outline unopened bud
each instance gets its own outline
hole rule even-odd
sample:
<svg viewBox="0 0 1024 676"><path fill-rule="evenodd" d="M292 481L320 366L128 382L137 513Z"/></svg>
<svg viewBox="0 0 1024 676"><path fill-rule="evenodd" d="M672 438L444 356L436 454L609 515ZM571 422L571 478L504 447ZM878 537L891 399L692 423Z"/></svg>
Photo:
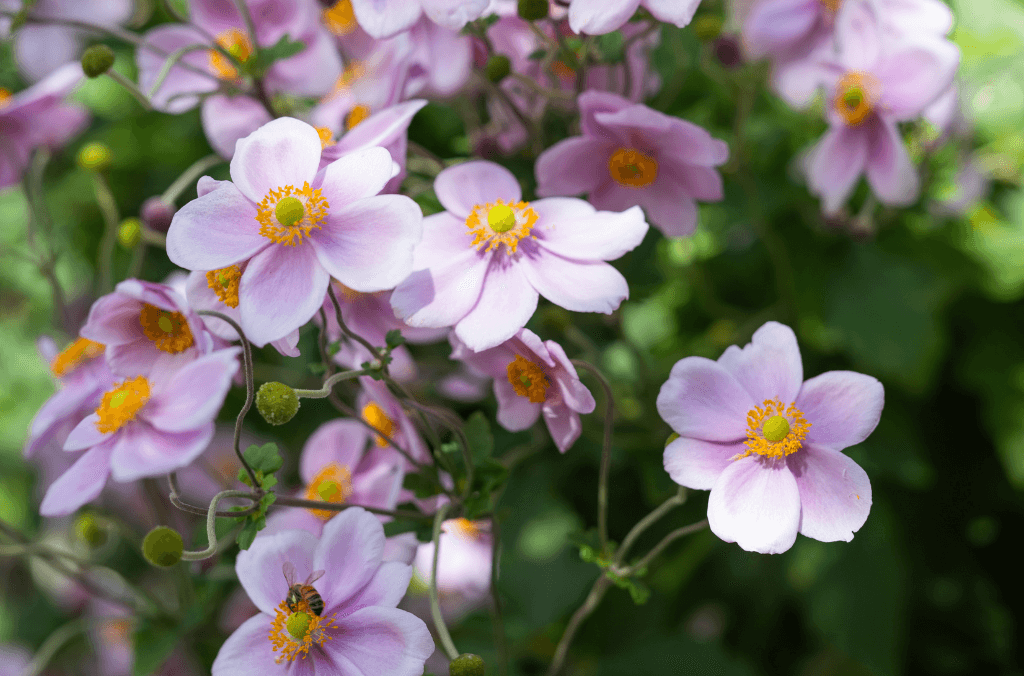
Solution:
<svg viewBox="0 0 1024 676"><path fill-rule="evenodd" d="M102 44L98 44L89 47L83 53L81 59L81 63L84 74L90 78L95 78L101 76L109 70L115 61L115 55L111 48Z"/></svg>
<svg viewBox="0 0 1024 676"><path fill-rule="evenodd" d="M117 236L120 243L123 247L130 249L134 248L138 243L141 238L141 229L142 225L139 219L130 217L123 220L119 227Z"/></svg>
<svg viewBox="0 0 1024 676"><path fill-rule="evenodd" d="M511 70L511 61L507 56L499 54L495 54L488 59L485 66L485 74L489 81L497 84L510 74Z"/></svg>
<svg viewBox="0 0 1024 676"><path fill-rule="evenodd" d="M518 0L518 4L517 8L519 16L526 21L534 21L547 18L549 10L549 0Z"/></svg>
<svg viewBox="0 0 1024 676"><path fill-rule="evenodd" d="M176 210L174 206L164 201L158 196L147 198L143 204L140 211L140 216L144 224L150 229L157 232L166 232L169 228Z"/></svg>
<svg viewBox="0 0 1024 676"><path fill-rule="evenodd" d="M79 151L77 155L77 162L82 168L92 171L101 171L110 165L111 157L111 151L105 144L98 142L92 142L83 146Z"/></svg>
<svg viewBox="0 0 1024 676"><path fill-rule="evenodd" d="M484 676L485 672L485 663L482 658L475 654L463 653L450 662L449 669L450 676Z"/></svg>
<svg viewBox="0 0 1024 676"><path fill-rule="evenodd" d="M106 530L99 521L93 514L87 512L79 515L75 522L75 530L78 537L89 546L94 548L99 547L106 543L108 536Z"/></svg>
<svg viewBox="0 0 1024 676"><path fill-rule="evenodd" d="M257 392L255 400L257 410L267 422L273 425L280 425L289 422L296 414L300 406L299 398L291 387L279 382L267 382L262 385Z"/></svg>
<svg viewBox="0 0 1024 676"><path fill-rule="evenodd" d="M175 565L181 558L183 551L183 541L181 535L172 528L165 526L157 526L146 535L142 544L142 552L148 562L158 567L169 567Z"/></svg>

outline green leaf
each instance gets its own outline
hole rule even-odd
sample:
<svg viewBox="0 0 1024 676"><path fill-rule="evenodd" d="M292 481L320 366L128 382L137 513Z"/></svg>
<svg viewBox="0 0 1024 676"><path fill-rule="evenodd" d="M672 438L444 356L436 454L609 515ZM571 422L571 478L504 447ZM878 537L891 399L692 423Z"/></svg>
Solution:
<svg viewBox="0 0 1024 676"><path fill-rule="evenodd" d="M253 468L266 474L272 474L282 467L283 461L279 455L276 444L271 442L262 446L257 446L253 445L248 447L243 454L244 458Z"/></svg>
<svg viewBox="0 0 1024 676"><path fill-rule="evenodd" d="M604 60L611 63L617 63L622 61L624 57L623 38L622 33L618 31L597 36L597 47Z"/></svg>
<svg viewBox="0 0 1024 676"><path fill-rule="evenodd" d="M467 439L473 459L478 462L482 462L492 456L494 448L494 439L488 419L482 412L477 411L468 418L463 428L463 432Z"/></svg>
<svg viewBox="0 0 1024 676"><path fill-rule="evenodd" d="M458 442L452 441L451 442L443 443L440 447L441 452L448 454L456 453L460 450L460 446Z"/></svg>
<svg viewBox="0 0 1024 676"><path fill-rule="evenodd" d="M258 58L253 70L253 74L259 77L266 73L267 69L277 61L289 58L305 50L306 46L304 42L292 40L287 34L279 39L277 43L269 47L260 49L258 53Z"/></svg>
<svg viewBox="0 0 1024 676"><path fill-rule="evenodd" d="M405 343L406 342L399 329L394 329L386 332L385 340L387 347L393 349Z"/></svg>
<svg viewBox="0 0 1024 676"><path fill-rule="evenodd" d="M135 655L132 676L148 676L156 672L162 667L176 646L179 637L175 626L168 623L157 623L143 623L135 633L134 637Z"/></svg>
<svg viewBox="0 0 1024 676"><path fill-rule="evenodd" d="M427 467L416 473L406 474L403 481L403 488L413 491L416 497L421 499L436 495L441 492L441 487L435 476L429 476L431 468Z"/></svg>

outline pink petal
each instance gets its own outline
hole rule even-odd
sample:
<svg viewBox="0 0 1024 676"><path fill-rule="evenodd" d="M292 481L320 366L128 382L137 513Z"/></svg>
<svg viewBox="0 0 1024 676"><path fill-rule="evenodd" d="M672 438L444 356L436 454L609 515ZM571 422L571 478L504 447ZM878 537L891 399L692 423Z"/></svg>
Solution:
<svg viewBox="0 0 1024 676"><path fill-rule="evenodd" d="M197 30L188 25L164 24L145 33L145 44L164 51L164 56L144 46L136 50L136 61L139 71L139 88L148 95L162 70L169 55L187 46L209 44L208 40ZM170 113L181 113L194 107L199 102L199 94L216 90L219 81L213 75L207 76L176 65L167 75L151 100L156 109ZM183 56L181 61L204 72L209 69L209 52L205 50L195 50Z"/></svg>
<svg viewBox="0 0 1024 676"><path fill-rule="evenodd" d="M201 119L204 132L212 148L224 158L230 158L235 154L236 145L239 140L248 136L273 119L261 103L252 97L240 95L236 96L212 95L204 100L201 111ZM253 201L259 201L262 197Z"/></svg>
<svg viewBox="0 0 1024 676"><path fill-rule="evenodd" d="M471 161L444 169L435 179L434 188L439 201L455 218L466 219L475 206L493 202L500 199L506 202L517 202L522 199L521 187L512 173L500 165L486 161Z"/></svg>
<svg viewBox="0 0 1024 676"><path fill-rule="evenodd" d="M339 617L344 617L360 609L371 606L378 607L395 608L405 595L412 577L413 569L411 565L395 561L390 561L382 564L377 570L369 582L356 594L335 610Z"/></svg>
<svg viewBox="0 0 1024 676"><path fill-rule="evenodd" d="M945 91L952 85L960 60L960 50L952 43L944 39L937 39L898 50L884 58L878 66L876 73L882 84L882 95L879 104L897 121L912 120L918 116Z"/></svg>
<svg viewBox="0 0 1024 676"><path fill-rule="evenodd" d="M83 337L107 345L116 345L135 341L144 336L141 329L140 318L142 302L119 293L115 292L103 296L96 300L90 308L88 317L79 334Z"/></svg>
<svg viewBox="0 0 1024 676"><path fill-rule="evenodd" d="M731 463L736 456L744 453L745 447L741 442L727 443L714 443L688 437L679 437L666 446L663 457L664 469L676 483L695 490L711 490L720 476Z"/></svg>
<svg viewBox="0 0 1024 676"><path fill-rule="evenodd" d="M668 379L661 388L657 401L657 409L662 418L681 436L720 442L734 442L746 438L746 416L754 407L754 401L742 384L719 363L702 357L687 357L676 363Z"/></svg>
<svg viewBox="0 0 1024 676"><path fill-rule="evenodd" d="M237 142L234 155L230 164L231 179L244 196L257 203L264 199L270 190L290 185L298 189L306 182L313 183L319 166L321 147L321 141L315 128L296 119L284 117L273 120Z"/></svg>
<svg viewBox="0 0 1024 676"><path fill-rule="evenodd" d="M533 232L538 238L538 244L545 249L560 256L580 261L615 260L637 247L643 240L649 228L640 209L635 207L621 213L598 211L582 200L571 198L548 198L531 203L531 207L538 215L538 220Z"/></svg>
<svg viewBox="0 0 1024 676"><path fill-rule="evenodd" d="M215 427L212 422L192 430L177 433L161 432L142 422L135 421L124 426L117 435L110 464L114 480L121 482L134 481L141 478L160 476L189 465L206 449L213 437Z"/></svg>
<svg viewBox="0 0 1024 676"><path fill-rule="evenodd" d="M51 517L69 515L83 505L95 499L101 492L110 473L110 461L114 446L113 441L97 445L78 458L70 468L50 485L39 508L41 515Z"/></svg>
<svg viewBox="0 0 1024 676"><path fill-rule="evenodd" d="M248 338L258 346L280 339L306 323L322 306L330 276L318 261L314 248L307 241L294 246L274 244L251 260L242 276L239 288L239 308L242 318L242 328Z"/></svg>
<svg viewBox="0 0 1024 676"><path fill-rule="evenodd" d="M211 676L253 676L257 674L271 674L283 672L282 665L275 663L279 653L272 651L268 638L271 628L273 609L269 615L261 613L248 619L230 635L222 645L211 668ZM311 670L315 657L311 656L305 660L296 660L293 664L305 667L304 662L308 663ZM290 670L289 676L297 676L299 670L294 668ZM240 559L247 551L239 554Z"/></svg>
<svg viewBox="0 0 1024 676"><path fill-rule="evenodd" d="M642 207L651 223L667 237L684 237L692 235L696 230L698 219L698 211L696 203L680 181L671 176L661 176L652 184L644 188L635 189L629 188L620 188L620 190L630 190L634 195L634 202Z"/></svg>
<svg viewBox="0 0 1024 676"><path fill-rule="evenodd" d="M893 121L886 119L877 121L872 127L872 140L866 166L867 179L874 192L881 202L894 206L908 206L916 200L919 189L919 178L916 169L912 163L898 129Z"/></svg>
<svg viewBox="0 0 1024 676"><path fill-rule="evenodd" d="M533 426L539 418L541 411L541 404L530 402L528 398L518 395L506 377L500 378L496 377L493 384L494 394L498 404L497 421L505 429L514 432L525 430Z"/></svg>
<svg viewBox="0 0 1024 676"><path fill-rule="evenodd" d="M372 578L381 564L385 537L382 524L375 516L358 507L353 507L343 511L328 522L314 552L312 563L314 568L328 571L316 587L325 601L326 613L344 604L361 590Z"/></svg>
<svg viewBox="0 0 1024 676"><path fill-rule="evenodd" d="M364 148L387 147L406 133L413 116L427 104L426 100L418 99L405 102L385 109L373 114L354 128L349 131L334 145L324 150L324 155L339 153L339 157L343 154ZM397 162L405 158L394 158Z"/></svg>
<svg viewBox="0 0 1024 676"><path fill-rule="evenodd" d="M314 570L313 553L318 541L311 533L298 530L290 530L271 535L261 535L256 538L248 550L239 551L236 561L236 571L239 581L252 602L264 613L273 617L280 602L285 600L289 587L283 572L283 566L287 561L295 567L296 583L302 583ZM322 593L321 584L316 584L317 589ZM269 644L263 649L269 653ZM326 573L320 583L327 579Z"/></svg>
<svg viewBox="0 0 1024 676"><path fill-rule="evenodd" d="M338 622L339 631L332 640L325 642L324 648L339 665L351 664L356 670L350 674L377 674L391 676L422 676L425 660L433 653L435 647L429 631L423 621L411 613L394 608L376 607L366 607L348 616Z"/></svg>
<svg viewBox="0 0 1024 676"><path fill-rule="evenodd" d="M547 149L538 157L535 168L538 183L537 194L542 197L563 196L572 196L589 192L597 187L608 175L607 161L615 147L605 141L588 137L573 137L561 141Z"/></svg>
<svg viewBox="0 0 1024 676"><path fill-rule="evenodd" d="M847 371L829 371L804 382L795 403L811 426L807 434L807 442L838 451L860 443L868 437L878 424L884 404L884 388L878 380L868 375Z"/></svg>
<svg viewBox="0 0 1024 676"><path fill-rule="evenodd" d="M830 128L811 151L807 163L807 177L809 186L814 193L821 197L825 213L835 213L841 208L852 191L866 164L871 135L866 126L852 127L841 124L836 124Z"/></svg>
<svg viewBox="0 0 1024 676"><path fill-rule="evenodd" d="M582 431L582 425L579 414L564 405L553 406L549 404L545 404L542 410L547 428L560 453L565 453L578 439Z"/></svg>
<svg viewBox="0 0 1024 676"><path fill-rule="evenodd" d="M392 177L393 161L388 151L381 147L373 147L353 151L344 155L327 166L324 171L321 188L322 194L330 206L329 211L331 216L355 202L378 194Z"/></svg>
<svg viewBox="0 0 1024 676"><path fill-rule="evenodd" d="M409 29L421 15L422 8L419 2L408 0L352 0L352 7L359 26L371 36L378 39L387 38Z"/></svg>
<svg viewBox="0 0 1024 676"><path fill-rule="evenodd" d="M640 4L640 0L573 0L569 8L568 18L570 26L574 32L596 35L608 33L621 27L636 11Z"/></svg>
<svg viewBox="0 0 1024 676"><path fill-rule="evenodd" d="M477 351L493 347L509 339L529 321L537 307L538 294L524 273L524 265L499 250L493 253L478 301L475 307L455 325L455 334L470 348Z"/></svg>
<svg viewBox="0 0 1024 676"><path fill-rule="evenodd" d="M310 483L323 468L332 463L347 466L350 471L354 470L362 457L368 437L367 429L356 420L344 419L336 419L323 424L311 435L304 445L300 461L299 474L305 483Z"/></svg>
<svg viewBox="0 0 1024 676"><path fill-rule="evenodd" d="M414 201L404 195L379 195L364 199L338 210L331 212L322 230L312 233L311 242L322 265L333 277L350 288L362 292L375 292L393 288L408 277L413 268L414 251L422 236L422 211Z"/></svg>
<svg viewBox="0 0 1024 676"><path fill-rule="evenodd" d="M215 190L188 203L175 213L167 235L167 255L173 263L188 270L215 270L244 261L255 255L269 245L271 241L259 234L260 225L256 220L257 209L254 204L244 197L234 184L225 181Z"/></svg>
<svg viewBox="0 0 1024 676"><path fill-rule="evenodd" d="M752 57L758 58L770 54L782 54L807 38L818 21L823 9L821 0L768 0L754 3L744 23L743 30L743 41Z"/></svg>
<svg viewBox="0 0 1024 676"><path fill-rule="evenodd" d="M78 451L93 447L111 438L112 433L102 433L96 427L99 417L96 413L92 413L78 423L76 427L69 434L63 446L63 450L68 451Z"/></svg>
<svg viewBox="0 0 1024 676"><path fill-rule="evenodd" d="M532 288L552 302L566 309L579 312L599 312L611 315L628 296L628 286L624 277L612 266L604 262L580 261L572 260L540 250L535 256L524 256L519 265Z"/></svg>
<svg viewBox="0 0 1024 676"><path fill-rule="evenodd" d="M882 51L882 27L872 3L852 2L843 4L835 19L835 40L839 53L839 60L847 71L853 70L873 72L877 64Z"/></svg>
<svg viewBox="0 0 1024 676"><path fill-rule="evenodd" d="M660 21L673 24L678 27L684 27L690 23L699 5L701 0L643 0L642 4L649 10L654 17Z"/></svg>
<svg viewBox="0 0 1024 676"><path fill-rule="evenodd" d="M452 31L459 31L469 22L480 17L490 4L489 0L421 0L424 12L433 22Z"/></svg>
<svg viewBox="0 0 1024 676"><path fill-rule="evenodd" d="M334 37L326 31L316 29L303 40L306 46L301 52L274 64L267 74L266 83L270 89L285 91L291 94L301 96L320 96L330 92L343 72L342 60Z"/></svg>
<svg viewBox="0 0 1024 676"><path fill-rule="evenodd" d="M855 532L866 522L872 502L872 493L869 478L862 468L847 456L837 451L809 443L801 450L787 457L787 462L798 486L801 506L800 533L823 542L851 541Z"/></svg>
<svg viewBox="0 0 1024 676"><path fill-rule="evenodd" d="M239 355L242 349L235 347L217 351L189 363L176 372L165 389L151 399L142 415L156 428L169 432L187 432L214 421L232 384L233 377L239 370Z"/></svg>
<svg viewBox="0 0 1024 676"><path fill-rule="evenodd" d="M733 375L747 390L754 401L760 405L764 400L777 398L787 405L796 400L803 381L803 370L800 352L795 335L790 327L776 322L767 322L754 333L749 344L742 348L730 345L717 362Z"/></svg>
<svg viewBox="0 0 1024 676"><path fill-rule="evenodd" d="M749 456L732 463L723 471L711 490L708 506L708 518L711 530L724 541L737 543L743 550L769 554L781 553L788 550L795 541L800 521L800 493L794 475L783 461L773 465L758 456Z"/></svg>

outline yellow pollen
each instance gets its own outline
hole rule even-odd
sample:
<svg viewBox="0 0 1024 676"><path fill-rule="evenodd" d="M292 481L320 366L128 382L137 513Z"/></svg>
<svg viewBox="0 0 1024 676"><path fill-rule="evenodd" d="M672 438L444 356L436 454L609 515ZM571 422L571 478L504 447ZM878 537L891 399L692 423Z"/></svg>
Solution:
<svg viewBox="0 0 1024 676"><path fill-rule="evenodd" d="M344 36L352 32L358 26L354 13L351 0L340 0L322 11L322 20L324 24L330 32L338 36Z"/></svg>
<svg viewBox="0 0 1024 676"><path fill-rule="evenodd" d="M549 385L548 378L537 364L517 354L515 360L508 365L507 370L508 380L513 387L517 395L528 398L531 403L543 403L546 399L546 392Z"/></svg>
<svg viewBox="0 0 1024 676"><path fill-rule="evenodd" d="M100 419L96 421L96 427L98 431L105 434L114 432L133 419L150 398L150 388L148 380L142 376L115 384L114 388L104 394L99 407L95 410Z"/></svg>
<svg viewBox="0 0 1024 676"><path fill-rule="evenodd" d="M475 539L479 537L482 531L479 523L462 517L456 519L450 520L447 524L454 532L466 538Z"/></svg>
<svg viewBox="0 0 1024 676"><path fill-rule="evenodd" d="M801 449L802 443L811 424L805 420L802 412L792 403L787 407L777 398L764 401L764 407L757 406L747 414L748 429L745 452L734 457L734 461L753 454L774 458L785 457Z"/></svg>
<svg viewBox="0 0 1024 676"><path fill-rule="evenodd" d="M119 619L107 621L102 624L101 632L106 643L121 646L129 646L133 623L128 619Z"/></svg>
<svg viewBox="0 0 1024 676"><path fill-rule="evenodd" d="M576 70L572 68L562 61L556 60L551 63L551 71L559 78L563 80L572 80L576 78L577 74Z"/></svg>
<svg viewBox="0 0 1024 676"><path fill-rule="evenodd" d="M208 287L214 291L220 301L229 307L236 308L239 303L238 292L242 270L237 264L228 267L207 272L206 275Z"/></svg>
<svg viewBox="0 0 1024 676"><path fill-rule="evenodd" d="M371 113L371 109L369 106L362 104L356 104L347 115L345 121L346 130L350 130L354 128L369 117Z"/></svg>
<svg viewBox="0 0 1024 676"><path fill-rule="evenodd" d="M839 8L842 3L842 0L819 0L820 3L830 12L834 15L834 14L838 13Z"/></svg>
<svg viewBox="0 0 1024 676"><path fill-rule="evenodd" d="M306 499L327 502L334 504L343 504L351 497L353 490L351 472L347 466L331 462L318 473L307 487L305 495ZM310 509L311 513L318 518L325 521L337 514L334 510Z"/></svg>
<svg viewBox="0 0 1024 676"><path fill-rule="evenodd" d="M609 160L608 167L610 175L616 182L623 186L637 188L646 187L656 180L658 173L658 162L652 157L634 149L624 148L618 148Z"/></svg>
<svg viewBox="0 0 1024 676"><path fill-rule="evenodd" d="M140 322L145 336L153 342L159 350L172 354L177 354L193 346L194 340L186 318L182 313L167 311L155 306L145 303L140 313Z"/></svg>
<svg viewBox="0 0 1024 676"><path fill-rule="evenodd" d="M376 437L376 442L378 446L383 447L387 446L388 442L384 437L393 437L396 428L395 423L376 402L370 402L362 408L362 418L372 427L380 433Z"/></svg>
<svg viewBox="0 0 1024 676"><path fill-rule="evenodd" d="M521 239L528 237L535 238L531 233L531 229L538 219L538 215L529 206L528 202L506 203L502 199L492 203L475 205L466 220L466 224L474 238L470 245L483 251L490 251L505 243L507 255L514 255Z"/></svg>
<svg viewBox="0 0 1024 676"><path fill-rule="evenodd" d="M319 230L328 212L329 204L323 198L319 189L312 190L306 181L298 192L290 185L271 190L257 207L256 219L261 225L260 234L276 243L293 246L301 243L304 236L308 237L313 229Z"/></svg>
<svg viewBox="0 0 1024 676"><path fill-rule="evenodd" d="M335 144L333 132L329 127L316 127L316 130L320 138L321 146L321 150Z"/></svg>
<svg viewBox="0 0 1024 676"><path fill-rule="evenodd" d="M349 90L354 83L365 75L366 71L365 65L360 61L351 61L345 68L342 73L335 82L331 92L323 100L330 100L336 98L343 93Z"/></svg>
<svg viewBox="0 0 1024 676"><path fill-rule="evenodd" d="M7 105L12 96L11 92L4 88L0 87L0 109Z"/></svg>
<svg viewBox="0 0 1024 676"><path fill-rule="evenodd" d="M335 617L323 618L313 613L306 602L303 600L298 603L294 612L289 609L286 602L282 601L277 608L268 638L272 645L273 652L280 652L275 661L279 664L285 661L291 662L298 656L305 660L312 645L322 646L324 641L333 639L326 631L334 627ZM306 620L300 616L305 614Z"/></svg>
<svg viewBox="0 0 1024 676"><path fill-rule="evenodd" d="M853 126L860 125L873 110L873 105L880 91L880 84L876 78L869 73L852 71L845 74L836 85L836 93L833 103L835 109L843 118L848 125Z"/></svg>
<svg viewBox="0 0 1024 676"><path fill-rule="evenodd" d="M72 371L86 361L103 354L105 345L83 338L79 338L57 355L51 364L51 372L58 377L63 376Z"/></svg>
<svg viewBox="0 0 1024 676"><path fill-rule="evenodd" d="M216 39L216 43L220 47L238 62L243 63L249 59L253 52L252 45L247 35L242 31L236 28L232 28L220 33ZM225 80L234 80L238 78L239 72L236 64L219 50L211 49L209 53L209 63L211 68L218 77Z"/></svg>

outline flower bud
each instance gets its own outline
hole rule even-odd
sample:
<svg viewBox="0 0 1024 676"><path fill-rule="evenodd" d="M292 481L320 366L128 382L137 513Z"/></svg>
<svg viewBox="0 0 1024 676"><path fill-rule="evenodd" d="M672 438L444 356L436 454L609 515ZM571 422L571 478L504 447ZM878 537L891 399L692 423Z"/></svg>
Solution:
<svg viewBox="0 0 1024 676"><path fill-rule="evenodd" d="M534 21L547 18L549 10L549 4L548 0L518 0L518 13L521 18L527 21Z"/></svg>
<svg viewBox="0 0 1024 676"><path fill-rule="evenodd" d="M102 44L98 44L89 47L84 52L81 58L81 63L84 74L89 78L95 78L101 76L109 70L115 61L115 53L107 46Z"/></svg>
<svg viewBox="0 0 1024 676"><path fill-rule="evenodd" d="M79 151L76 158L78 165L84 169L92 171L101 171L110 165L111 157L111 151L105 144L98 142L92 142L83 146Z"/></svg>
<svg viewBox="0 0 1024 676"><path fill-rule="evenodd" d="M449 670L450 676L484 676L485 672L485 664L482 658L475 654L463 653L451 662L449 666Z"/></svg>
<svg viewBox="0 0 1024 676"><path fill-rule="evenodd" d="M300 406L299 398L291 387L279 382L267 382L262 385L257 392L255 400L257 410L267 422L273 425L280 425L289 422L296 414Z"/></svg>
<svg viewBox="0 0 1024 676"><path fill-rule="evenodd" d="M157 526L148 533L144 539L142 546L142 552L147 561L153 565L161 567L170 567L180 561L183 551L183 541L181 535L172 528L165 526Z"/></svg>
<svg viewBox="0 0 1024 676"><path fill-rule="evenodd" d="M511 61L507 56L499 54L494 54L487 60L484 71L487 79L496 84L500 82L511 73Z"/></svg>
<svg viewBox="0 0 1024 676"><path fill-rule="evenodd" d="M75 522L75 531L79 539L93 548L101 547L108 540L108 535L104 527L94 514L87 512L78 516Z"/></svg>
<svg viewBox="0 0 1024 676"><path fill-rule="evenodd" d="M157 232L165 232L168 230L176 210L174 206L165 202L158 195L147 199L143 204L140 211L140 216L143 223L150 229Z"/></svg>
<svg viewBox="0 0 1024 676"><path fill-rule="evenodd" d="M135 247L141 239L141 220L131 217L123 220L120 225L117 234L118 240L123 247L130 249Z"/></svg>
<svg viewBox="0 0 1024 676"><path fill-rule="evenodd" d="M721 34L723 26L723 22L721 18L714 15L706 14L694 20L691 24L696 35L700 40L706 42L718 38Z"/></svg>

